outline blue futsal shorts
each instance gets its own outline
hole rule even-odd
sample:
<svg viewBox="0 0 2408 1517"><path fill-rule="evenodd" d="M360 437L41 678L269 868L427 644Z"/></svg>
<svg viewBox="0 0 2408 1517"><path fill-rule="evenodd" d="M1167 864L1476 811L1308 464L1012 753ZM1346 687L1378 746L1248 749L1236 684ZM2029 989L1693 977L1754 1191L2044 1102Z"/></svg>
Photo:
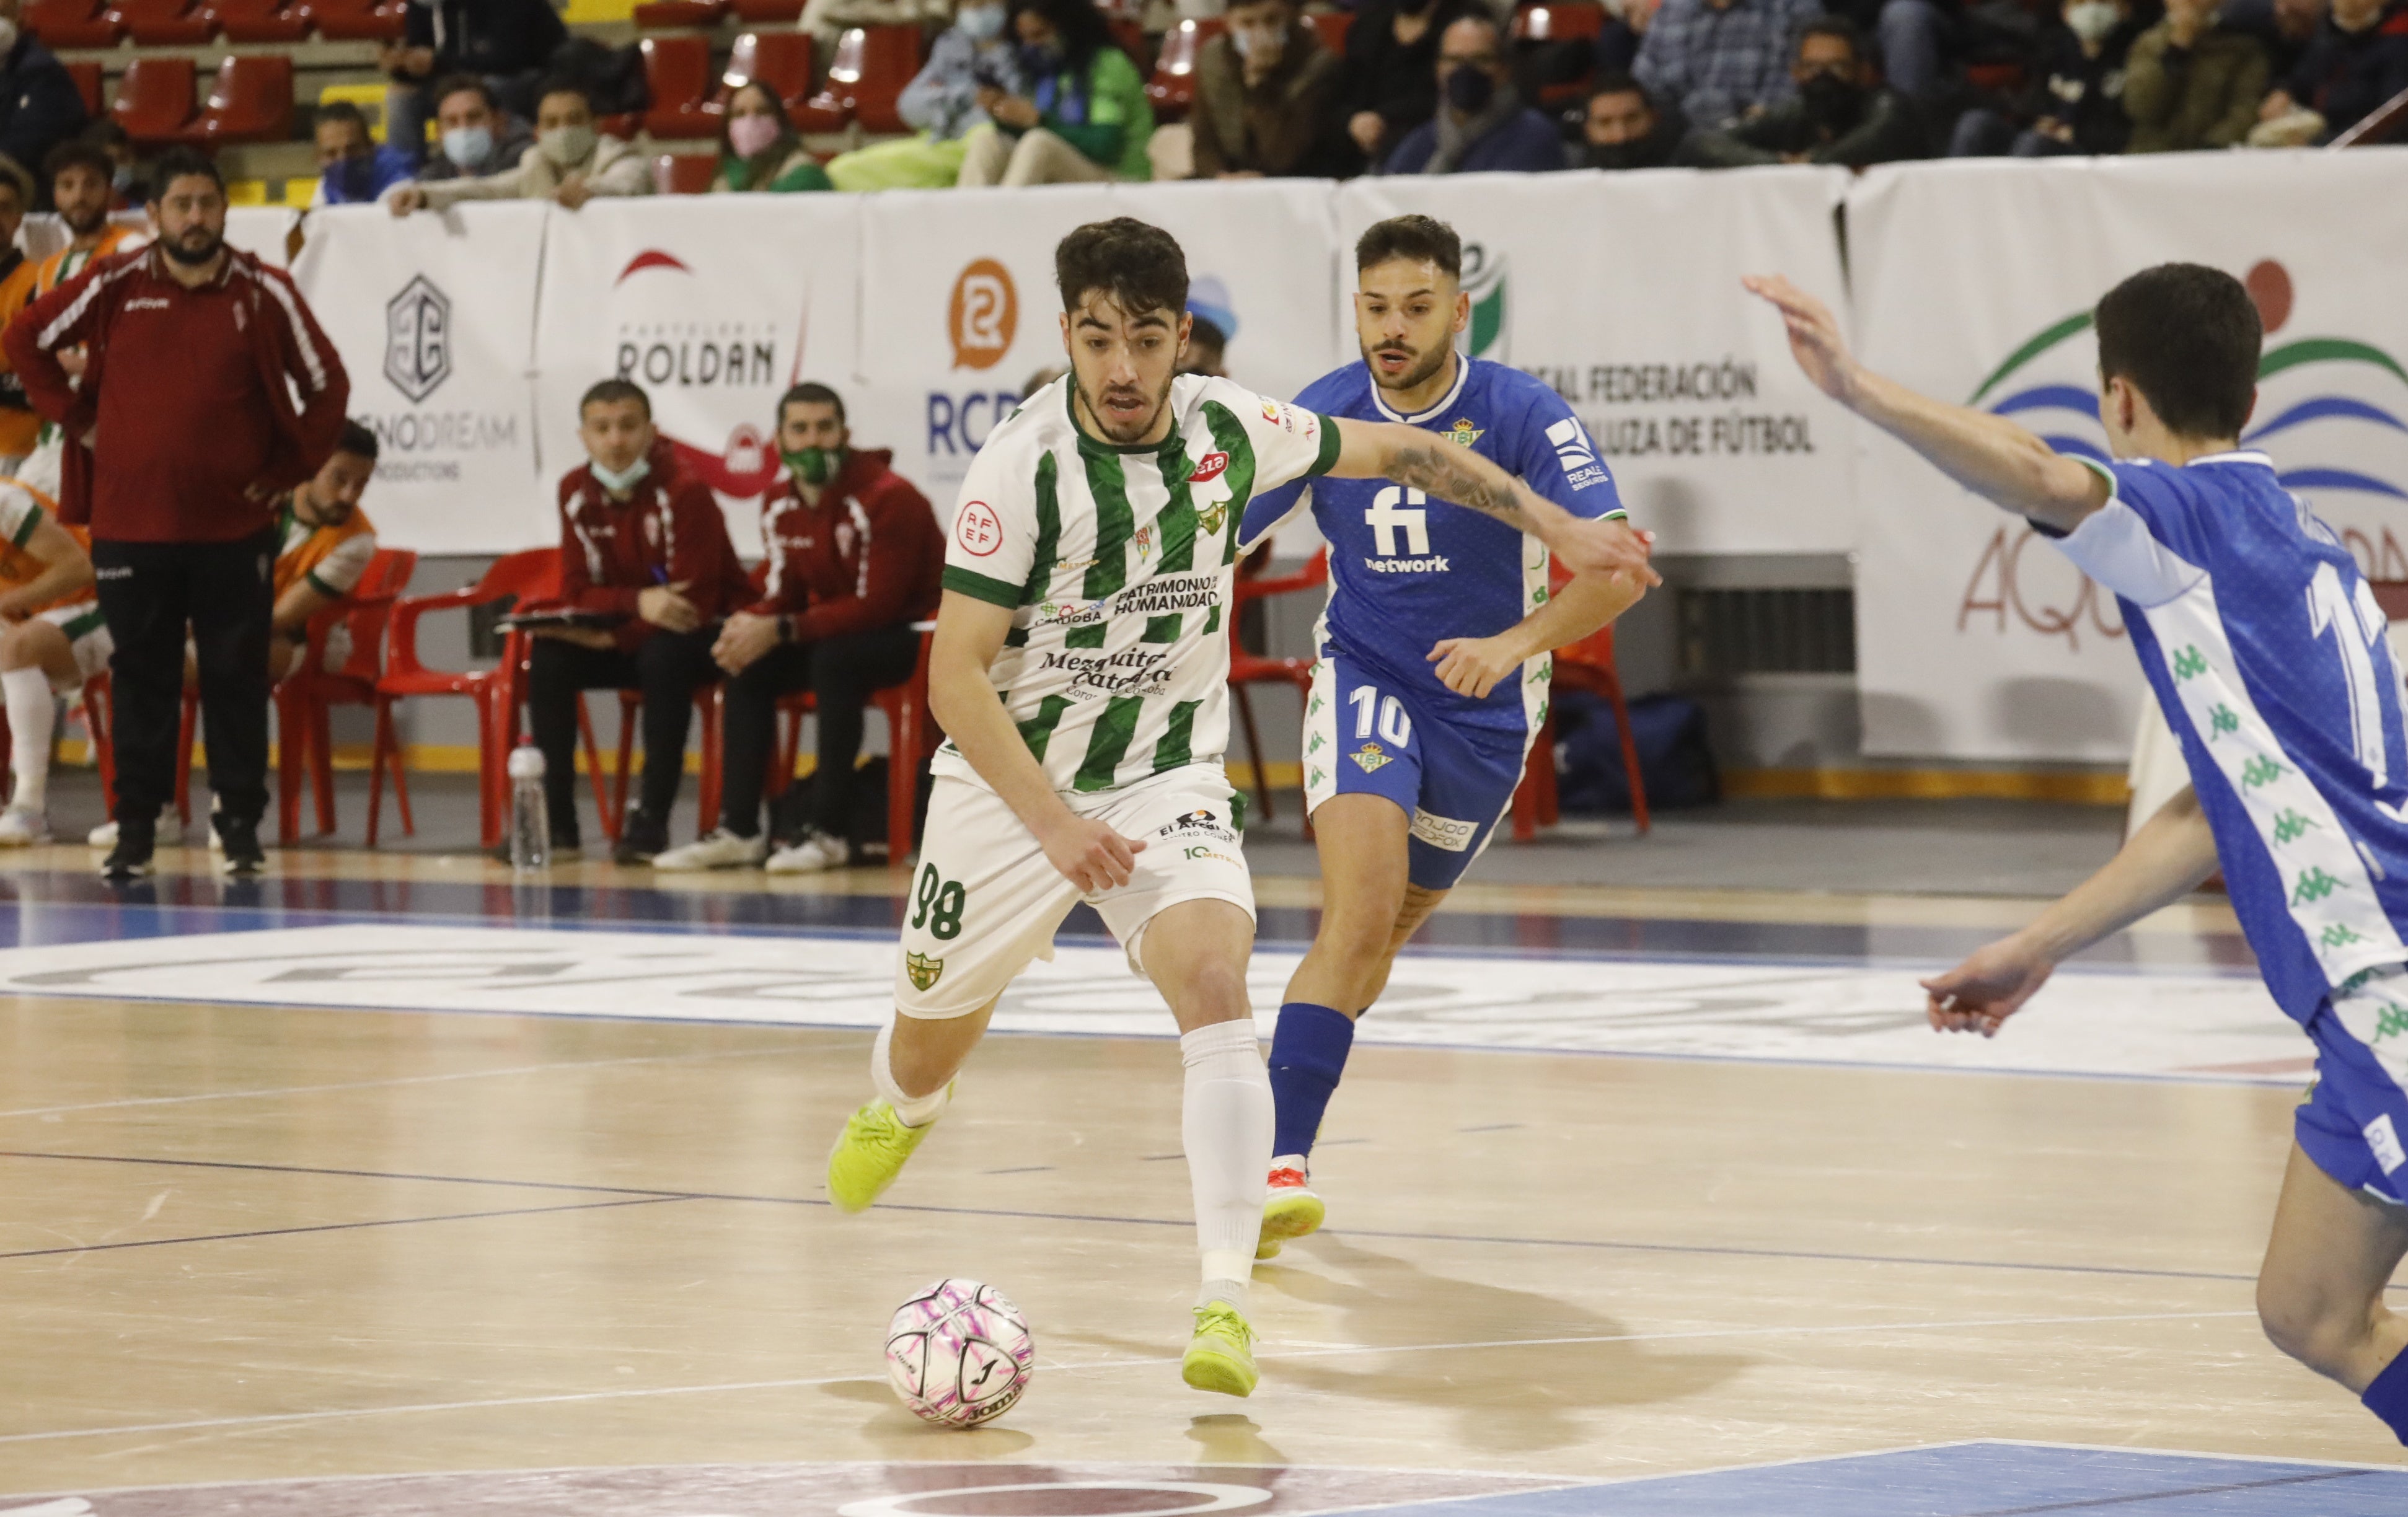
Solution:
<svg viewBox="0 0 2408 1517"><path fill-rule="evenodd" d="M2317 1080L2295 1115L2295 1132L2300 1147L2324 1172L2344 1186L2397 1205L2408 1201L2408 969L2392 966L2358 978L2325 1000L2305 1028L2317 1050Z"/></svg>
<svg viewBox="0 0 2408 1517"><path fill-rule="evenodd" d="M1314 665L1303 737L1307 811L1336 794L1372 794L1390 799L1411 819L1409 879L1413 885L1437 892L1452 888L1488 842L1506 815L1523 770L1535 723L1526 723L1521 732L1478 725L1431 713L1414 689L1360 661L1326 651Z"/></svg>

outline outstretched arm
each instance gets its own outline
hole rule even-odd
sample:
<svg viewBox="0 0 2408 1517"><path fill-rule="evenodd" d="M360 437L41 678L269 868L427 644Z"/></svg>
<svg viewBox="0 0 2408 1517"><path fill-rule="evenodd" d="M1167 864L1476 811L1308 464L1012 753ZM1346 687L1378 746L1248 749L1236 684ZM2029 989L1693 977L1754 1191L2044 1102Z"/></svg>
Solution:
<svg viewBox="0 0 2408 1517"><path fill-rule="evenodd" d="M2109 500L2108 483L2091 467L2051 450L2040 437L2002 417L1932 400L1863 367L1850 351L1829 309L1779 276L1750 276L1742 285L1781 310L1794 355L1809 379L1832 398L1897 437L1961 485L2008 510L2063 531L2070 531Z"/></svg>
<svg viewBox="0 0 2408 1517"><path fill-rule="evenodd" d="M1649 587L1662 582L1648 564L1653 537L1634 530L1620 516L1588 520L1574 516L1479 454L1416 427L1397 423L1332 421L1340 429L1340 451L1328 473L1339 478L1383 479L1493 517L1539 537L1575 572L1627 570Z"/></svg>
<svg viewBox="0 0 2408 1517"><path fill-rule="evenodd" d="M2060 961L2189 893L2214 871L2217 862L2213 836L2192 788L2185 787L2148 820L2107 865L2015 934L1977 951L1956 967L1921 983L1928 993L1928 1015L1936 1031L1977 1031L1989 1037L2039 989Z"/></svg>

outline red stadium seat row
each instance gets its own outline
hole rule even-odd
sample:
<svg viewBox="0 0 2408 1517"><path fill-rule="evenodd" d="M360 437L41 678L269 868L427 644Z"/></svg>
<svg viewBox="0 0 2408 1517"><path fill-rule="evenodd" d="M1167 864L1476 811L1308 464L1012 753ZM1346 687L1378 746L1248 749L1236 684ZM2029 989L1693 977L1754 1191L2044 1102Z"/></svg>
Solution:
<svg viewBox="0 0 2408 1517"><path fill-rule="evenodd" d="M840 37L823 89L812 92L813 39L800 32L747 33L738 38L724 71L712 79L708 40L700 36L652 36L640 42L652 106L640 118L621 118L606 124L629 133L638 126L656 139L714 138L720 132L727 100L740 85L756 79L775 92L799 131L832 134L855 122L871 134L908 132L896 102L923 63L921 34L916 27L897 25L851 29Z"/></svg>
<svg viewBox="0 0 2408 1517"><path fill-rule="evenodd" d="M646 0L634 7L634 21L639 29L710 28L730 18L748 25L792 24L800 18L805 0Z"/></svg>
<svg viewBox="0 0 2408 1517"><path fill-rule="evenodd" d="M129 39L138 46L193 46L221 36L229 42L292 42L314 33L328 40L394 40L404 36L405 0L33 0L23 10L24 24L52 48L110 48Z"/></svg>
<svg viewBox="0 0 2408 1517"><path fill-rule="evenodd" d="M207 100L195 108L196 66L189 58L136 58L129 63L110 109L111 116L137 143L147 146L278 141L290 137L294 116L294 67L287 55L229 57L220 64Z"/></svg>

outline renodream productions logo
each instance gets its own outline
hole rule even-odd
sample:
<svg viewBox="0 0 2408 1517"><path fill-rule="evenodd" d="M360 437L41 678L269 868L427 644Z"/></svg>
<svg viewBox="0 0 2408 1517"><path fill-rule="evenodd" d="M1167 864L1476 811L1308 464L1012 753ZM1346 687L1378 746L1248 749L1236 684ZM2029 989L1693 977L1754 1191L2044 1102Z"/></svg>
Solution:
<svg viewBox="0 0 2408 1517"><path fill-rule="evenodd" d="M375 478L386 482L458 482L463 453L510 449L519 445L518 417L505 412L481 411L472 407L447 410L427 408L427 404L454 374L452 303L445 292L425 275L414 275L387 304L382 377L413 408L369 412L360 419L377 435L380 451Z"/></svg>

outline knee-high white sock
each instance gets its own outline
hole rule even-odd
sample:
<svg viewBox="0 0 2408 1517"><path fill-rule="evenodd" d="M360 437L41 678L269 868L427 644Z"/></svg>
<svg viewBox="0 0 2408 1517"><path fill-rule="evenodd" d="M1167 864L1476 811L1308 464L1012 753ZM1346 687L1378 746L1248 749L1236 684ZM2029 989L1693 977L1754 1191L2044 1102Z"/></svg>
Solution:
<svg viewBox="0 0 2408 1517"><path fill-rule="evenodd" d="M877 1034L872 1052L871 1073L875 1087L907 1126L919 1127L935 1120L948 1103L951 1091L951 1081L934 1093L917 1097L905 1095L892 1070L891 1049L894 1023L890 1023Z"/></svg>
<svg viewBox="0 0 2408 1517"><path fill-rule="evenodd" d="M1218 1297L1242 1309L1258 1239L1273 1138L1274 1108L1272 1090L1251 1020L1211 1024L1182 1035L1181 1044L1185 1072L1182 1135L1191 1179L1206 1299Z"/></svg>
<svg viewBox="0 0 2408 1517"><path fill-rule="evenodd" d="M4 701L10 730L10 766L16 780L9 805L38 813L45 811L47 781L56 709L48 677L38 666L0 673L0 701Z"/></svg>

